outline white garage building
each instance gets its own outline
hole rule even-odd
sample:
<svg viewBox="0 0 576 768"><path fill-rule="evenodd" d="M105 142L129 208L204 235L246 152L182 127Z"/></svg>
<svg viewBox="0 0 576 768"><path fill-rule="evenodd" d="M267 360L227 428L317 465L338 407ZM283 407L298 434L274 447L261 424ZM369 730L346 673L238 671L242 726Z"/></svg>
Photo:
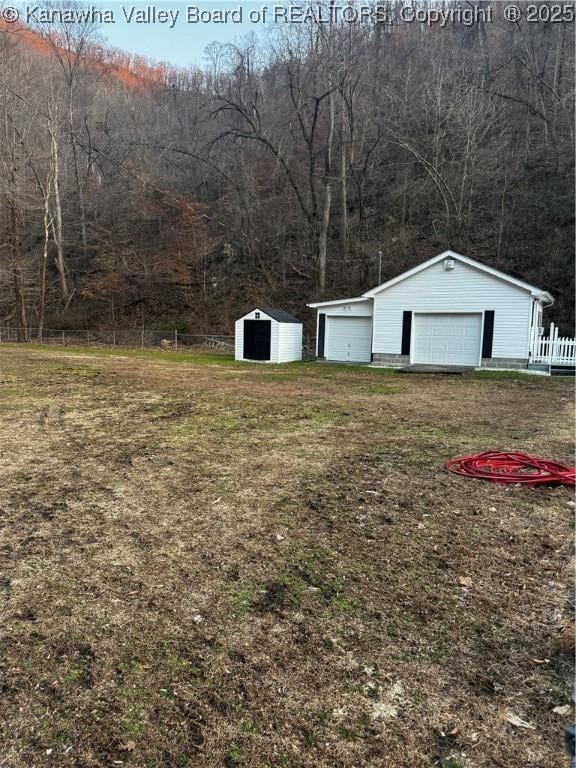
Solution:
<svg viewBox="0 0 576 768"><path fill-rule="evenodd" d="M447 250L356 298L315 303L307 305L317 310L317 357L327 360L401 366L412 364L504 368L527 368L530 344L536 329L541 326L543 309L554 302L549 293L460 254Z"/></svg>
<svg viewBox="0 0 576 768"><path fill-rule="evenodd" d="M256 308L237 320L235 324L235 359L239 360L278 363L290 362L302 359L302 322L287 312L281 309L265 308Z"/></svg>

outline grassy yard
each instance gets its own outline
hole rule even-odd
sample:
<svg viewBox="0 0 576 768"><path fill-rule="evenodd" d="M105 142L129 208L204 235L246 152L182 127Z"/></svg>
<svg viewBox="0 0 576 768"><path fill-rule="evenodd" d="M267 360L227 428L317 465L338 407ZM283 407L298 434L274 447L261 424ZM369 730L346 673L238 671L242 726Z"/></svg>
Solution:
<svg viewBox="0 0 576 768"><path fill-rule="evenodd" d="M569 582L573 511L570 489L506 487L459 478L442 470L450 456L494 448L522 450L572 463L572 382L518 374L459 377L404 376L369 368L296 364L280 367L235 364L227 359L151 353L128 354L0 347L0 607L0 731L2 768L190 767L255 768L553 768L565 766L562 728L571 718L553 710L569 703L573 634ZM510 723L513 714L531 727Z"/></svg>

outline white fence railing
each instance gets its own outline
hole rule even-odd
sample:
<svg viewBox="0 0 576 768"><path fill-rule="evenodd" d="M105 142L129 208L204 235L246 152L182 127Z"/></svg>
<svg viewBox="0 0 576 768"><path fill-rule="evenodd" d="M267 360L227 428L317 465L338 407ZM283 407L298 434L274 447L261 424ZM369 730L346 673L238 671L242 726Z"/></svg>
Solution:
<svg viewBox="0 0 576 768"><path fill-rule="evenodd" d="M550 365L557 365L576 366L576 339L565 337L559 337L559 330L552 322L548 337L535 337L532 339L530 360L533 363L540 363Z"/></svg>

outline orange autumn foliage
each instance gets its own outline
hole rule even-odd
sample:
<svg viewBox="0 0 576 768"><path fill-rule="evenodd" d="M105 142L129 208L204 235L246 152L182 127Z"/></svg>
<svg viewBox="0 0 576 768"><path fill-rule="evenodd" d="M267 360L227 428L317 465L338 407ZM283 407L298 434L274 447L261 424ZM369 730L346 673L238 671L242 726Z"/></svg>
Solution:
<svg viewBox="0 0 576 768"><path fill-rule="evenodd" d="M148 61L143 57L110 48L97 45L91 45L86 48L86 52L83 58L90 69L99 76L110 77L130 89L144 89L149 87L165 85L174 74L174 69L166 64L158 64ZM7 35L11 41L38 55L48 57L54 54L54 47L64 52L64 46L58 43L57 36L53 34L49 37L40 33L20 22L10 24L0 19L0 35Z"/></svg>

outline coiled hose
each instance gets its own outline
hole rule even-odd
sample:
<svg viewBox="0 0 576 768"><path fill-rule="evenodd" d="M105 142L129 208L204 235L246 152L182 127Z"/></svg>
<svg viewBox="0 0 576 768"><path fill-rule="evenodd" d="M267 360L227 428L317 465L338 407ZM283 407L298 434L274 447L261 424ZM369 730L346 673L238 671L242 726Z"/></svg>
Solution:
<svg viewBox="0 0 576 768"><path fill-rule="evenodd" d="M449 471L460 475L482 479L498 483L520 484L533 486L543 484L562 484L570 486L576 486L576 467L572 467L553 461L517 452L486 451L478 454L452 458L445 463L445 468Z"/></svg>

